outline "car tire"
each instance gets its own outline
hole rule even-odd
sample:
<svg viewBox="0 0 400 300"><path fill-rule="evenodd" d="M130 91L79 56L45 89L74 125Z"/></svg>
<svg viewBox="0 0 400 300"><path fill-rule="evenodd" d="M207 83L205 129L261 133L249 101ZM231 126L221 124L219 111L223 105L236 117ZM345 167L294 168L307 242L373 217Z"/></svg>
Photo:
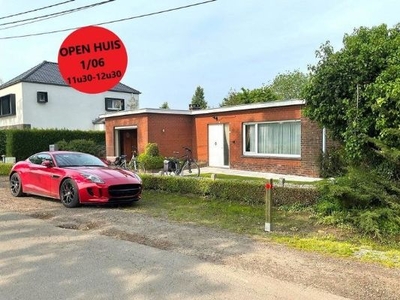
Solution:
<svg viewBox="0 0 400 300"><path fill-rule="evenodd" d="M80 203L79 198L79 191L77 185L74 180L70 179L66 179L61 183L60 190L60 199L63 205L68 208L78 207Z"/></svg>
<svg viewBox="0 0 400 300"><path fill-rule="evenodd" d="M22 186L22 182L19 174L17 173L13 173L10 178L10 188L12 196L16 197L20 197L24 195Z"/></svg>

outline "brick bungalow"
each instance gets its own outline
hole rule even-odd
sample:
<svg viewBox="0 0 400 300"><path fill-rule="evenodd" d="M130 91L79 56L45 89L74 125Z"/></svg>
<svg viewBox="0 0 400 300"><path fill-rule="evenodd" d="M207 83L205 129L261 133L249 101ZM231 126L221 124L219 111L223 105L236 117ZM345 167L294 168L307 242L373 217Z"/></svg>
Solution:
<svg viewBox="0 0 400 300"><path fill-rule="evenodd" d="M182 151L183 146L190 147L193 151L194 157L200 162L206 165L216 167L315 177L319 177L319 166L318 161L321 151L325 151L326 140L324 132L319 126L302 115L302 110L305 104L304 100L288 100L282 101L252 104L201 110L141 109L130 111L122 111L100 116L105 119L106 142L106 153L108 157L124 154L131 155L133 149L142 153L148 143L158 143L160 154L167 157L172 156L174 151Z"/></svg>

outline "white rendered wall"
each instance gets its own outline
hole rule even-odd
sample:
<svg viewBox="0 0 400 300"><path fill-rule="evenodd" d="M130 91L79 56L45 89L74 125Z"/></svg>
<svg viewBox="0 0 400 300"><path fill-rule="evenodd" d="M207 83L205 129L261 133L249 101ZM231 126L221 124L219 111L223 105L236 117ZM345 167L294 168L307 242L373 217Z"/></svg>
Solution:
<svg viewBox="0 0 400 300"><path fill-rule="evenodd" d="M77 91L70 87L53 85L49 85L29 83L23 83L23 112L25 124L31 124L32 128L52 128L78 130L95 130L104 129L103 126L94 125L92 121L96 119L100 115L107 113L105 109L105 97L125 99L125 105L134 97L138 99L138 95L133 95L128 93L108 92L97 94L87 94ZM37 103L37 92L39 91L48 93L48 103Z"/></svg>
<svg viewBox="0 0 400 300"><path fill-rule="evenodd" d="M10 126L23 124L23 117L22 96L22 86L19 82L19 84L14 85L1 90L0 91L0 97L10 94L15 94L16 106L16 115L1 117L0 118L0 127L6 126Z"/></svg>

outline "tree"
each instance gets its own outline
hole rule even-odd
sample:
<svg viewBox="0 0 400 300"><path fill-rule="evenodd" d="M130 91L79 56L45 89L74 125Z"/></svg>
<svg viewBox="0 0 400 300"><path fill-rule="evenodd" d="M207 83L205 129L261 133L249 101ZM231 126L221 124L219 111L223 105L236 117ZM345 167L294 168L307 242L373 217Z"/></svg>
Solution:
<svg viewBox="0 0 400 300"><path fill-rule="evenodd" d="M278 95L274 92L273 92L271 88L267 86L262 86L261 88L257 88L252 90L243 88L238 92L234 90L231 90L226 98L224 98L222 104L221 102L220 107L227 106L238 105L242 104L259 103L279 100L278 99Z"/></svg>
<svg viewBox="0 0 400 300"><path fill-rule="evenodd" d="M207 103L205 100L204 95L204 91L202 87L200 86L198 86L195 91L194 95L193 95L191 103L192 107L195 107L201 109L206 109L207 107Z"/></svg>
<svg viewBox="0 0 400 300"><path fill-rule="evenodd" d="M169 109L169 107L168 102L164 102L160 107L162 109Z"/></svg>
<svg viewBox="0 0 400 300"><path fill-rule="evenodd" d="M310 68L310 79L303 93L306 103L306 115L327 128L335 138L344 144L348 166L346 175L323 188L321 200L318 206L331 221L354 226L363 232L379 238L382 234L398 235L400 226L400 111L400 24L392 28L382 25L370 28L361 27L344 36L342 49L336 52L328 41L316 52L319 62Z"/></svg>
<svg viewBox="0 0 400 300"><path fill-rule="evenodd" d="M351 162L356 163L367 160L371 163L375 153L382 154L386 151L400 147L400 139L396 133L400 127L400 24L390 29L384 24L371 28L361 27L354 30L352 34L345 34L343 40L343 48L336 53L328 41L315 53L319 61L315 66L310 66L310 79L305 88L303 96L306 100L306 115L329 129L334 138L344 143L347 155ZM386 155L387 159L394 156ZM400 159L396 160L399 165Z"/></svg>
<svg viewBox="0 0 400 300"><path fill-rule="evenodd" d="M308 76L298 70L290 72L288 71L282 74L281 73L277 75L269 86L273 92L277 94L280 100L299 99L301 98L301 93L308 81Z"/></svg>

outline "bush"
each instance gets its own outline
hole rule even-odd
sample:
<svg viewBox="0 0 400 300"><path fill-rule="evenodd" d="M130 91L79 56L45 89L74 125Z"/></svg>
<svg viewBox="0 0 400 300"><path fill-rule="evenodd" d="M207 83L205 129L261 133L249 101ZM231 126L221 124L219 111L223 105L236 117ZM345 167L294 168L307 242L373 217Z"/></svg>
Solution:
<svg viewBox="0 0 400 300"><path fill-rule="evenodd" d="M1 130L0 133L0 155L5 155L6 153L6 134L4 130Z"/></svg>
<svg viewBox="0 0 400 300"><path fill-rule="evenodd" d="M380 237L383 235L395 235L400 233L400 214L389 208L375 208L377 209L367 210L361 211L357 218L357 222L360 228L364 233L372 235L375 237Z"/></svg>
<svg viewBox="0 0 400 300"><path fill-rule="evenodd" d="M145 150L145 154L149 155L147 156L155 157L159 156L159 151L158 144L154 143L148 143L146 146Z"/></svg>
<svg viewBox="0 0 400 300"><path fill-rule="evenodd" d="M79 139L92 140L99 145L105 145L105 133L98 131L89 131L58 129L8 129L4 130L6 137L6 156L16 157L17 161L24 159L37 152L49 150L49 145L54 144L58 141L64 140L68 142L72 140Z"/></svg>
<svg viewBox="0 0 400 300"><path fill-rule="evenodd" d="M6 163L0 163L0 175L8 175L10 172L13 165L14 164Z"/></svg>
<svg viewBox="0 0 400 300"><path fill-rule="evenodd" d="M372 170L364 169L351 168L346 176L338 178L333 182L328 182L318 186L321 196L315 208L317 215L323 223L329 217L332 223L342 223L350 225L364 234L372 235L379 238L383 236L394 235L400 233L400 187L398 182L390 181L383 177L377 172Z"/></svg>
<svg viewBox="0 0 400 300"><path fill-rule="evenodd" d="M189 194L193 194L213 199L224 200L230 202L244 203L250 205L264 204L266 194L264 184L256 181L220 180L213 180L209 178L170 176L154 176L144 174L142 176L144 189L160 190L172 193ZM297 203L307 205L314 204L319 195L318 191L313 188L302 188L274 187L272 191L272 198L275 205L289 205Z"/></svg>
<svg viewBox="0 0 400 300"><path fill-rule="evenodd" d="M345 175L345 169L346 163L344 159L345 155L343 149L339 148L330 148L327 152L323 153L321 152L319 159L320 169L320 178L327 178L341 176Z"/></svg>
<svg viewBox="0 0 400 300"><path fill-rule="evenodd" d="M56 145L57 145L59 150L68 151L69 149L69 144L66 140L62 140L57 142L56 141Z"/></svg>
<svg viewBox="0 0 400 300"><path fill-rule="evenodd" d="M92 140L80 139L74 139L76 140L72 140L69 142L64 141L66 140L62 140L56 143L58 144L59 150L74 151L87 153L100 157L102 157L102 146L97 144Z"/></svg>
<svg viewBox="0 0 400 300"><path fill-rule="evenodd" d="M145 152L138 155L138 161L143 164L146 170L153 170L162 169L163 165L164 157L160 156L159 153L159 149L157 144L155 143L150 143L146 145Z"/></svg>

